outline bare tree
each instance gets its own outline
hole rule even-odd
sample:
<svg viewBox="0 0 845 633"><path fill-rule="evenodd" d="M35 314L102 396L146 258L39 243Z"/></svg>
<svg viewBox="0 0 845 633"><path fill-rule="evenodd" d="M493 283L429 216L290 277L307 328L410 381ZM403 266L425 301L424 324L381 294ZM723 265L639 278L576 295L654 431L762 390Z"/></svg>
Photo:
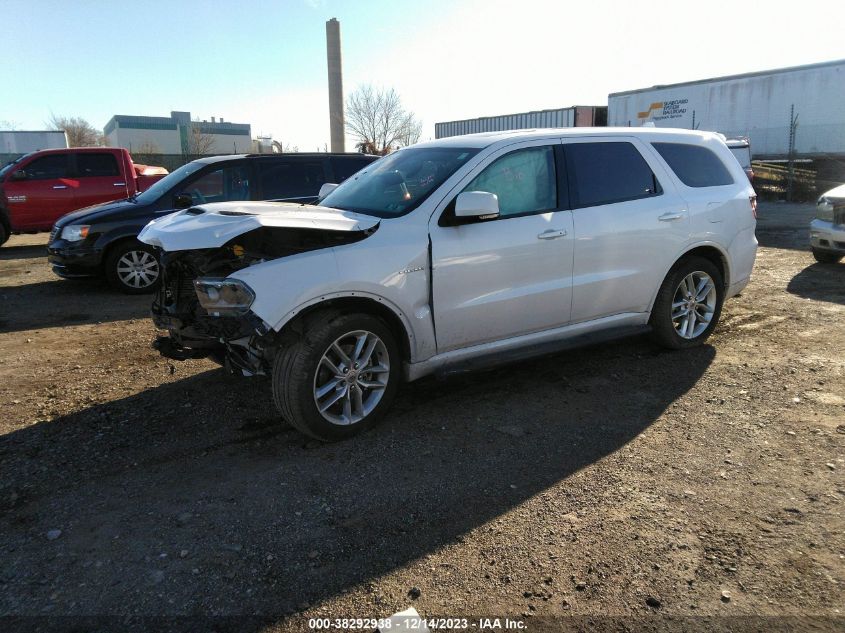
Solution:
<svg viewBox="0 0 845 633"><path fill-rule="evenodd" d="M422 131L422 122L416 119L412 113L408 113L407 117L402 129L402 134L400 135L399 142L401 146L409 146L418 142Z"/></svg>
<svg viewBox="0 0 845 633"><path fill-rule="evenodd" d="M191 124L188 135L188 154L193 155L201 155L214 153L215 147L215 138L210 134L203 132L200 122L195 121Z"/></svg>
<svg viewBox="0 0 845 633"><path fill-rule="evenodd" d="M159 147L155 142L147 140L142 143L135 151L139 154L157 154L161 153Z"/></svg>
<svg viewBox="0 0 845 633"><path fill-rule="evenodd" d="M70 147L80 147L99 146L104 145L105 138L103 134L95 128L86 120L80 117L64 117L53 114L47 124L51 129L66 132L68 143Z"/></svg>
<svg viewBox="0 0 845 633"><path fill-rule="evenodd" d="M0 129L8 131L12 131L17 130L18 124L15 122L7 120L0 120Z"/></svg>
<svg viewBox="0 0 845 633"><path fill-rule="evenodd" d="M419 138L422 126L413 113L404 110L399 96L394 89L377 89L370 85L363 85L355 90L348 98L346 106L346 126L349 133L357 140L356 147L361 151L385 155L394 149L415 143Z"/></svg>

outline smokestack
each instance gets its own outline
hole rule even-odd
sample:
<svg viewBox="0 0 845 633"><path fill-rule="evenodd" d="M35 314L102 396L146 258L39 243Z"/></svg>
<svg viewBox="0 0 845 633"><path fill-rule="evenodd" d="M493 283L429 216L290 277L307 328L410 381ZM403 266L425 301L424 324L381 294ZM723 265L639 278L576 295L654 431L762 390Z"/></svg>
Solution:
<svg viewBox="0 0 845 633"><path fill-rule="evenodd" d="M326 22L326 34L329 98L331 152L345 152L344 102L342 80L342 65L340 31L340 23L335 17Z"/></svg>

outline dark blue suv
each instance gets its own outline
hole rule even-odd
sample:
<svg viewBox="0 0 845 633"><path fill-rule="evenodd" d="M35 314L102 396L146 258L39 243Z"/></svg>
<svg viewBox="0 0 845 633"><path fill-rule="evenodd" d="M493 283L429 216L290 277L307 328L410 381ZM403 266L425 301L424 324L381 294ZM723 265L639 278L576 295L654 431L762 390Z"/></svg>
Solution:
<svg viewBox="0 0 845 633"><path fill-rule="evenodd" d="M100 204L70 213L60 218L53 227L48 245L48 259L57 275L68 278L104 275L115 288L130 294L150 293L158 286L159 266L154 249L136 240L139 231L150 221L179 209L212 202L247 200L281 200L308 203L316 201L321 186L325 183L340 183L379 157L360 154L297 154L266 154L217 156L198 159L177 169L141 193L124 200Z"/></svg>

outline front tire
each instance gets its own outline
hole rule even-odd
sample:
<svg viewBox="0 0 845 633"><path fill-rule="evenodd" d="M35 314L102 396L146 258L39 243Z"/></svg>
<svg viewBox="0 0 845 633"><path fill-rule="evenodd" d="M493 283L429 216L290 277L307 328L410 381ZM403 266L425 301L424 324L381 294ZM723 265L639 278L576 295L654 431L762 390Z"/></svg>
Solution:
<svg viewBox="0 0 845 633"><path fill-rule="evenodd" d="M649 323L652 327L652 337L658 344L671 349L681 349L699 345L705 341L715 328L721 312L725 291L723 278L718 268L709 260L699 257L689 257L677 263L667 275L659 291L652 310Z"/></svg>
<svg viewBox="0 0 845 633"><path fill-rule="evenodd" d="M275 358L272 377L274 401L282 416L293 426L303 433L322 441L337 441L351 437L374 425L389 407L397 390L401 374L401 358L395 338L385 323L377 317L362 313L340 315L330 312L314 314L302 337L295 342L280 349Z"/></svg>
<svg viewBox="0 0 845 633"><path fill-rule="evenodd" d="M836 263L840 261L843 256L834 252L817 249L813 247L812 251L813 255L817 262L822 263Z"/></svg>
<svg viewBox="0 0 845 633"><path fill-rule="evenodd" d="M116 245L109 253L105 262L105 271L106 277L111 286L120 291L127 294L144 294L153 292L158 286L160 282L160 267L155 250L151 247L135 240L127 240Z"/></svg>

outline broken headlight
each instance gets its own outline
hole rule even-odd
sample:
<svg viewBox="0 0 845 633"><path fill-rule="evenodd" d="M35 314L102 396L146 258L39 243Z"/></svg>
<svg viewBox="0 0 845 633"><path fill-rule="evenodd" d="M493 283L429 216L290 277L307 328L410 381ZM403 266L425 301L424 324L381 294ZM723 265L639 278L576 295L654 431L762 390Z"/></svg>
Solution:
<svg viewBox="0 0 845 633"><path fill-rule="evenodd" d="M251 288L240 280L227 278L199 278L194 281L195 292L202 307L212 316L236 316L245 314L249 309L255 298L255 294Z"/></svg>

